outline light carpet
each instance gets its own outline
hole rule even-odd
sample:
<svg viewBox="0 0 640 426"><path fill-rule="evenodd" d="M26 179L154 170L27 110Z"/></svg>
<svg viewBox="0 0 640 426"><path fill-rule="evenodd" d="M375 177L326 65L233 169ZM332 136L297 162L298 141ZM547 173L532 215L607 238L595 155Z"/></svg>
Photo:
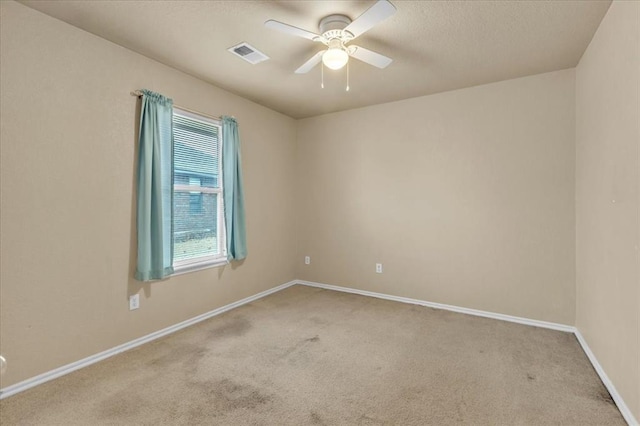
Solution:
<svg viewBox="0 0 640 426"><path fill-rule="evenodd" d="M0 401L0 424L5 425L333 425L625 425L624 420L572 334L362 296L296 285L171 335Z"/></svg>

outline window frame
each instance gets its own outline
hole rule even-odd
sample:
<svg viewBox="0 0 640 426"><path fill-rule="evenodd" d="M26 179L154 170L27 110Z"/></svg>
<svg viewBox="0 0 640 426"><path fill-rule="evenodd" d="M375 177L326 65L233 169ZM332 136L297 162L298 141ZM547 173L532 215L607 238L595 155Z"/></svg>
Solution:
<svg viewBox="0 0 640 426"><path fill-rule="evenodd" d="M218 141L218 187L212 187L202 186L202 179L199 186L184 184L176 184L174 179L172 183L172 194L174 197L177 192L183 192L191 195L195 192L202 196L205 194L218 194L217 199L217 231L216 240L218 247L218 254L200 256L189 259L175 260L175 253L172 254L172 265L174 269L174 275L178 275L199 270L210 268L227 264L226 239L226 233L224 215L224 185L222 169L222 125L221 121L205 115L173 106L172 120L175 115L217 127ZM175 159L172 165L172 173L175 173ZM172 149L175 149L175 137L174 137ZM175 238L175 231L172 231L172 239Z"/></svg>

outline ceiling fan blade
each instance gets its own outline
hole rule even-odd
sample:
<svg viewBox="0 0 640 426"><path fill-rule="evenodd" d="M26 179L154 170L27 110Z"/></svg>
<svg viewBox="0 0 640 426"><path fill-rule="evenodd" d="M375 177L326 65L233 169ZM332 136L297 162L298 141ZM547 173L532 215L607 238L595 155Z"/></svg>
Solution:
<svg viewBox="0 0 640 426"><path fill-rule="evenodd" d="M378 23L391 16L396 12L395 6L386 0L378 0L377 2L352 22L343 30L352 34L354 38L369 30Z"/></svg>
<svg viewBox="0 0 640 426"><path fill-rule="evenodd" d="M314 67L319 64L322 59L323 54L327 51L326 50L322 50L317 53L307 61L294 72L297 74L301 74L309 72Z"/></svg>
<svg viewBox="0 0 640 426"><path fill-rule="evenodd" d="M388 66L392 62L391 58L385 56L370 50L358 46L351 45L349 48L349 55L359 60L371 65L382 69Z"/></svg>
<svg viewBox="0 0 640 426"><path fill-rule="evenodd" d="M268 28L274 29L290 35L292 35L308 39L312 41L320 36L317 34L274 20L268 20L263 24Z"/></svg>

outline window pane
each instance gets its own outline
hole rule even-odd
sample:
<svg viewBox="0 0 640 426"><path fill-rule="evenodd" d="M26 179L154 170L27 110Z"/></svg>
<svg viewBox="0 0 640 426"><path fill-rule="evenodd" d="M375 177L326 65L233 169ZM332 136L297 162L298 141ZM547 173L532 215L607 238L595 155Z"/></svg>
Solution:
<svg viewBox="0 0 640 426"><path fill-rule="evenodd" d="M204 213L203 204L203 194L200 192L190 192L189 198L190 214L200 214Z"/></svg>
<svg viewBox="0 0 640 426"><path fill-rule="evenodd" d="M211 194L192 191L193 192L174 192L174 260L185 260L199 257L216 255L220 254L217 239L217 230L218 194ZM194 207L194 198L198 199L196 207Z"/></svg>

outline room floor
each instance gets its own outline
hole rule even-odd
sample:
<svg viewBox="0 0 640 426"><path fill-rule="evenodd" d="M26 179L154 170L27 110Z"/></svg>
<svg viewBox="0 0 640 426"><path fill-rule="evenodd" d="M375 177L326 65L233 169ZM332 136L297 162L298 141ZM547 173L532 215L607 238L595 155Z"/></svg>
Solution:
<svg viewBox="0 0 640 426"><path fill-rule="evenodd" d="M297 285L171 335L1 401L0 421L3 425L142 424L290 425L313 424L338 425L424 425L428 424L521 425L555 424L572 425L622 425L626 424L573 334L366 297Z"/></svg>

